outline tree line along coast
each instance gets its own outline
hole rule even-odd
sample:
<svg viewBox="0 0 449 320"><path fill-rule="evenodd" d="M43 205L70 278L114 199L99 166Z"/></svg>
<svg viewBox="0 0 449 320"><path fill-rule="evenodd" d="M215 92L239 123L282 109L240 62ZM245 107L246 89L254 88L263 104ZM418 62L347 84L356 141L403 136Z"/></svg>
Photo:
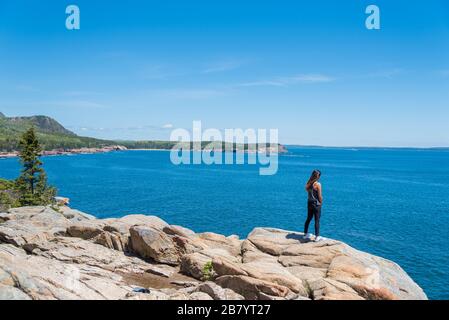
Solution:
<svg viewBox="0 0 449 320"><path fill-rule="evenodd" d="M54 119L46 116L14 117L7 117L0 111L0 158L18 157L20 148L19 144L22 134L32 127L35 129L36 136L39 141L42 148L41 155L47 156L56 155L98 153L114 151L133 150L171 150L180 143L173 141L144 140L140 141L120 140L108 140L79 136L67 129ZM247 152L252 149L249 144L202 141L200 149L203 150L213 148L215 151L228 150ZM257 150L271 150L276 146L280 153L286 152L286 148L281 145L272 146L270 143L268 146L257 145ZM189 143L184 143L183 147L187 149L196 150L193 142Z"/></svg>

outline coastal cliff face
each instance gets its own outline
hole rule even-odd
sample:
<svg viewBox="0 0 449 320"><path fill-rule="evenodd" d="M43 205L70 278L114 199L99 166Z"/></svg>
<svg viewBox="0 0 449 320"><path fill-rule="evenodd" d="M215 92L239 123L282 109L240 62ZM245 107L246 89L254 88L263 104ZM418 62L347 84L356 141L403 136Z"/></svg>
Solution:
<svg viewBox="0 0 449 320"><path fill-rule="evenodd" d="M55 210L49 207L27 207L12 209L0 215L0 299L69 299L198 300L288 299L292 300L367 299L428 299L422 289L395 263L354 249L339 241L306 242L300 233L270 228L255 228L244 241L235 236L228 237L213 233L197 233L185 228L168 224L156 216L132 215L117 219L98 219L67 207L62 207Z"/></svg>

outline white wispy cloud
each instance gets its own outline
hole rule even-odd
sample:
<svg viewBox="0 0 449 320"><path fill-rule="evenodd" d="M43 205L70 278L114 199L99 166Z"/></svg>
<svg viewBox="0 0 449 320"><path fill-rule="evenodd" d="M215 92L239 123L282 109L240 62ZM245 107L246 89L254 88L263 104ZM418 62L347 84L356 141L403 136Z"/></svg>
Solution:
<svg viewBox="0 0 449 320"><path fill-rule="evenodd" d="M366 77L373 78L385 78L390 79L396 76L403 74L405 71L404 69L398 68L392 68L394 69L382 70L378 71L367 74Z"/></svg>
<svg viewBox="0 0 449 320"><path fill-rule="evenodd" d="M274 86L283 87L291 85L300 84L326 83L335 81L335 78L327 75L321 74L302 74L298 75L285 77L277 77L272 79L255 81L251 82L242 83L238 86L246 87L257 86Z"/></svg>
<svg viewBox="0 0 449 320"><path fill-rule="evenodd" d="M207 67L201 72L206 74L208 73L212 73L223 72L233 70L238 68L244 64L244 61L236 60L223 60L225 61L216 62L207 66Z"/></svg>
<svg viewBox="0 0 449 320"><path fill-rule="evenodd" d="M141 67L139 71L139 73L144 79L149 80L159 80L178 76L185 75L185 71L184 71L179 68L173 69L172 67L164 65L146 65L142 67Z"/></svg>
<svg viewBox="0 0 449 320"><path fill-rule="evenodd" d="M85 132L95 132L102 131L107 132L124 131L122 132L131 131L142 131L157 132L155 131L161 132L174 128L173 124L166 124L162 126L158 125L141 125L137 126L119 127L100 127L82 126L78 126L74 125L70 126L66 126L69 130Z"/></svg>
<svg viewBox="0 0 449 320"><path fill-rule="evenodd" d="M265 86L276 86L280 87L282 86L286 86L286 84L284 82L276 80L259 80L261 81L257 81L242 83L237 86L246 87Z"/></svg>
<svg viewBox="0 0 449 320"><path fill-rule="evenodd" d="M86 109L91 109L96 108L94 109L103 108L107 108L107 106L103 104L92 101L84 100L63 100L59 101L52 101L40 102L36 104L43 106L58 107L65 108Z"/></svg>
<svg viewBox="0 0 449 320"><path fill-rule="evenodd" d="M149 92L152 94L158 96L162 98L182 99L193 100L198 100L207 99L224 95L223 91L212 89L167 89L165 90L160 90Z"/></svg>
<svg viewBox="0 0 449 320"><path fill-rule="evenodd" d="M90 96L103 94L99 92L90 91L76 90L72 90L70 91L65 91L61 94L64 96L69 97L73 97Z"/></svg>
<svg viewBox="0 0 449 320"><path fill-rule="evenodd" d="M283 80L287 83L293 84L296 83L320 83L331 82L335 80L334 78L326 75L320 74L302 74L304 75L300 75L292 77L288 77Z"/></svg>

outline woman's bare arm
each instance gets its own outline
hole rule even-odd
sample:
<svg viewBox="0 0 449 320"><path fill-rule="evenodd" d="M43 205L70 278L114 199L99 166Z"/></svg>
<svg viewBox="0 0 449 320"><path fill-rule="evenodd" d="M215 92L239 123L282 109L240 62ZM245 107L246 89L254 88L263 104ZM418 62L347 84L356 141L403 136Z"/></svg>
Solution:
<svg viewBox="0 0 449 320"><path fill-rule="evenodd" d="M320 183L317 183L316 185L318 193L319 200L322 205L323 202L322 191L322 187Z"/></svg>

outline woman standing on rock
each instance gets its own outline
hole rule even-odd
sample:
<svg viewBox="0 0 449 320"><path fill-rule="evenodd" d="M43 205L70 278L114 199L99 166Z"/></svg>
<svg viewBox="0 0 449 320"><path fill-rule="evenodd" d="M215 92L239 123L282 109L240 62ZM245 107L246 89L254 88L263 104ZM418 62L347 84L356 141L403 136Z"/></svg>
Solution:
<svg viewBox="0 0 449 320"><path fill-rule="evenodd" d="M321 176L321 172L318 170L314 170L311 175L305 187L308 194L308 213L307 218L304 229L305 239L311 239L311 234L308 233L309 225L312 219L315 218L315 241L317 242L322 240L322 237L320 237L320 220L322 203L323 201L321 184L318 182Z"/></svg>

